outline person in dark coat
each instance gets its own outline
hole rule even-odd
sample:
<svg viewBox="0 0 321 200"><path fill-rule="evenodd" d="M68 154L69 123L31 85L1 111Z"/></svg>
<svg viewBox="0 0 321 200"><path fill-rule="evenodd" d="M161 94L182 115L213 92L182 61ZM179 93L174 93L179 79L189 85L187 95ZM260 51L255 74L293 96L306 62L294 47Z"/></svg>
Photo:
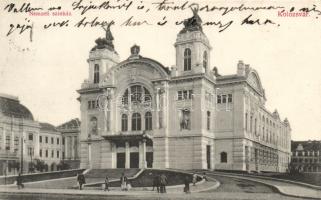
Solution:
<svg viewBox="0 0 321 200"><path fill-rule="evenodd" d="M153 187L152 191L154 191L155 186L156 187L158 194L160 191L160 187L159 189L160 185L160 177L161 176L157 175L153 177Z"/></svg>
<svg viewBox="0 0 321 200"><path fill-rule="evenodd" d="M128 179L124 174L123 172L121 178L120 176L121 190L124 191L125 190L126 192L127 188L127 183Z"/></svg>
<svg viewBox="0 0 321 200"><path fill-rule="evenodd" d="M79 189L82 190L82 188L83 184L87 183L85 182L85 178L83 174L81 173L77 175L77 180L79 184Z"/></svg>
<svg viewBox="0 0 321 200"><path fill-rule="evenodd" d="M16 179L16 183L19 190L20 189L22 188L23 190L24 186L22 182L22 177L20 173L19 173Z"/></svg>
<svg viewBox="0 0 321 200"><path fill-rule="evenodd" d="M184 191L187 195L188 194L190 193L190 177L189 176L185 176L184 183L185 184Z"/></svg>
<svg viewBox="0 0 321 200"><path fill-rule="evenodd" d="M162 193L166 193L167 178L165 174L162 174L160 177L160 192Z"/></svg>
<svg viewBox="0 0 321 200"><path fill-rule="evenodd" d="M107 191L105 190L109 191L109 179L107 175L105 178L104 185L105 183L104 191Z"/></svg>

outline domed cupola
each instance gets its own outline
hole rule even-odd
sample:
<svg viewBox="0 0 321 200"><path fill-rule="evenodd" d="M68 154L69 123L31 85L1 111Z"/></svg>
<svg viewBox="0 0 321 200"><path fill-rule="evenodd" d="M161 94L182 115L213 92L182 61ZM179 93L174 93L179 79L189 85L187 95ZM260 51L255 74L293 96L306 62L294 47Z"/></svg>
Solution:
<svg viewBox="0 0 321 200"><path fill-rule="evenodd" d="M95 40L96 45L92 48L89 55L89 59L87 60L89 64L89 77L88 82L91 84L98 84L103 80L101 80L103 75L108 72L109 69L115 65L119 63L119 56L115 49L113 42L114 38L110 30L111 23L106 27L102 27L105 31L105 37L103 38L99 38Z"/></svg>
<svg viewBox="0 0 321 200"><path fill-rule="evenodd" d="M176 49L176 60L177 76L191 74L195 74L208 73L210 72L209 68L210 64L210 53L211 47L209 41L207 37L204 33L202 27L202 20L198 14L198 8L192 8L193 16L183 21L184 27L177 36L176 42L174 45Z"/></svg>

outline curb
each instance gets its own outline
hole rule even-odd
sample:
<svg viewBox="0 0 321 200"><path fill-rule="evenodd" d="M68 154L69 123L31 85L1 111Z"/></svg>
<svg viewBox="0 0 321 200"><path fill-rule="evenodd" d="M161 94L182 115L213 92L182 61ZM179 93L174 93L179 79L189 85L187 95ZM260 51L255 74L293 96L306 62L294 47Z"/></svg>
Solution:
<svg viewBox="0 0 321 200"><path fill-rule="evenodd" d="M267 186L271 187L275 189L281 194L286 196L299 198L314 199L321 199L319 198L306 196L302 196L290 194L285 192L280 188L274 185L266 183L263 181L258 180L254 180L250 179L251 177L242 176L238 176L226 174L221 174L217 173L213 172L215 173L208 172L208 174L220 176L223 176L228 177L241 179L248 180L253 182L257 182ZM253 177L251 178L256 178L254 177Z"/></svg>

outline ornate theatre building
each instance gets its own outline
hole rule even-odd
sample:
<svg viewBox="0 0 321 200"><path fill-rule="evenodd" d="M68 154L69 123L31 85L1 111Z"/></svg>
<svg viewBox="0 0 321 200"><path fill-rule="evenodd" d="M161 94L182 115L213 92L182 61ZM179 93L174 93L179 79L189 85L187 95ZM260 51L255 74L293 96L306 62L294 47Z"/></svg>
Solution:
<svg viewBox="0 0 321 200"><path fill-rule="evenodd" d="M291 128L287 119L281 120L277 111L269 112L265 107L266 98L258 73L248 65L239 60L236 66L236 74L228 75L219 75L217 68L210 69L210 56L211 46L207 37L202 29L202 20L194 10L194 16L184 21L184 27L178 34L174 45L176 49L176 65L170 69L153 59L140 55L140 47L135 45L130 48L131 55L125 61L119 61L119 57L113 44L113 37L108 26L105 38L98 38L95 45L89 53L89 78L84 82L79 90L81 107L81 133L80 140L81 168L146 168L212 169L252 171L268 171L283 172L287 170L290 159L291 149Z"/></svg>

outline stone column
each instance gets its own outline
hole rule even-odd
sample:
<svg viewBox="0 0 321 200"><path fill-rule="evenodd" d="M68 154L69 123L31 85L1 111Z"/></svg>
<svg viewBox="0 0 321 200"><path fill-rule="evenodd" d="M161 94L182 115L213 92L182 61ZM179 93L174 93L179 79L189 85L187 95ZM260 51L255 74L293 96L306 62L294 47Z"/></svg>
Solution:
<svg viewBox="0 0 321 200"><path fill-rule="evenodd" d="M74 150L75 145L75 141L73 136L71 136L71 159L74 160L75 158L75 148Z"/></svg>
<svg viewBox="0 0 321 200"><path fill-rule="evenodd" d="M69 155L68 157L69 151L68 137L69 136L65 136L65 142L64 146L65 150L65 159L68 159Z"/></svg>
<svg viewBox="0 0 321 200"><path fill-rule="evenodd" d="M14 131L12 130L13 128L11 130L11 134L10 147L10 152L14 152L14 138L15 140L14 135ZM33 135L35 136L35 134ZM35 139L35 137L33 138Z"/></svg>
<svg viewBox="0 0 321 200"><path fill-rule="evenodd" d="M147 168L146 155L146 141L144 138L144 140L139 142L139 167L142 168Z"/></svg>
<svg viewBox="0 0 321 200"><path fill-rule="evenodd" d="M160 110L159 97L159 92L160 88L157 88L156 91L156 111L154 117L155 115L155 120L153 121L157 122L153 124L157 125L154 127L157 129L161 128L159 126L159 114Z"/></svg>
<svg viewBox="0 0 321 200"><path fill-rule="evenodd" d="M88 165L90 169L92 168L92 164L91 151L91 143L88 143Z"/></svg>
<svg viewBox="0 0 321 200"><path fill-rule="evenodd" d="M142 150L143 154L142 152L143 155L142 160L142 164L143 168L147 168L146 155L146 139L143 139L142 146Z"/></svg>
<svg viewBox="0 0 321 200"><path fill-rule="evenodd" d="M125 143L125 168L130 168L130 154L129 143L127 140Z"/></svg>

